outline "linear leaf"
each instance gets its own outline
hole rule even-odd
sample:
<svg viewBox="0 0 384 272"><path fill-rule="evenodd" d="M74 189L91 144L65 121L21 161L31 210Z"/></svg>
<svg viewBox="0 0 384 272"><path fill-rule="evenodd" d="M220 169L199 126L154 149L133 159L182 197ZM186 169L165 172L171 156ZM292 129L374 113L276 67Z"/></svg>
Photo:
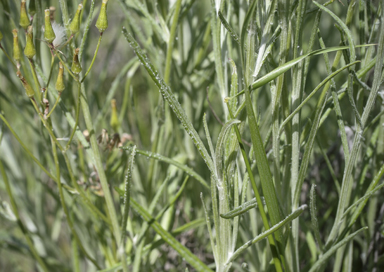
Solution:
<svg viewBox="0 0 384 272"><path fill-rule="evenodd" d="M310 192L310 209L311 219L313 231L314 231L316 240L321 250L323 249L323 245L321 240L320 233L318 225L317 213L316 196L316 190L315 192L316 185L314 184L312 184Z"/></svg>
<svg viewBox="0 0 384 272"><path fill-rule="evenodd" d="M188 249L175 239L170 233L163 229L161 225L138 203L133 199L131 199L131 205L142 218L156 231L156 233L160 235L164 241L181 255L185 260L187 262L198 271L204 271L211 272L212 270L202 262L201 262L199 258L195 255Z"/></svg>
<svg viewBox="0 0 384 272"><path fill-rule="evenodd" d="M215 157L216 155L215 161L215 165L216 175L218 178L219 182L222 182L222 176L223 170L222 172L223 156L223 152L225 148L225 143L228 133L233 125L240 123L240 121L235 119L228 121L222 128L220 132L216 146ZM221 186L221 184L218 185Z"/></svg>
<svg viewBox="0 0 384 272"><path fill-rule="evenodd" d="M282 130L284 127L294 116L310 99L311 98L315 95L317 91L321 89L326 83L342 71L347 68L359 62L360 61L356 61L356 62L351 63L339 69L328 76L317 86L316 87L302 102L283 122L280 127L280 132L281 134Z"/></svg>
<svg viewBox="0 0 384 272"><path fill-rule="evenodd" d="M160 92L163 97L169 104L169 105L177 117L181 122L185 130L191 138L205 162L212 173L214 173L214 167L213 162L201 139L178 101L169 86L165 84L164 80L162 79L157 71L143 52L138 44L131 34L127 32L126 28L123 27L122 31L128 42L154 82L158 87Z"/></svg>
<svg viewBox="0 0 384 272"><path fill-rule="evenodd" d="M257 236L253 239L247 242L242 246L235 251L231 257L227 262L228 263L233 261L241 255L247 248L265 238L269 235L276 232L278 230L282 227L296 218L301 215L303 211L307 208L307 205L302 205L283 220L266 231Z"/></svg>
<svg viewBox="0 0 384 272"><path fill-rule="evenodd" d="M194 178L201 183L204 187L208 189L211 188L207 184L203 177L202 177L196 172L192 169L187 166L167 157L161 155L157 153L153 153L148 151L140 150L136 150L137 153L144 156L161 161L165 162L169 164L173 165L182 170L190 176ZM128 147L123 147L122 149L126 150L130 148Z"/></svg>
<svg viewBox="0 0 384 272"><path fill-rule="evenodd" d="M220 20L223 25L228 31L229 33L236 43L240 45L240 40L238 35L232 28L224 17L220 10L218 13L218 16Z"/></svg>
<svg viewBox="0 0 384 272"><path fill-rule="evenodd" d="M368 229L368 227L364 227L346 237L341 241L330 248L326 253L321 256L319 260L318 259L314 265L313 265L309 271L310 272L314 272L318 270L318 268L319 268L324 265L329 258L337 251L337 249L344 245L350 241L358 234L362 231Z"/></svg>
<svg viewBox="0 0 384 272"><path fill-rule="evenodd" d="M257 207L257 202L256 198L251 199L253 200L248 201L237 207L229 212L224 214L220 214L221 217L226 219L230 219L243 214L247 212L249 210L253 208Z"/></svg>
<svg viewBox="0 0 384 272"><path fill-rule="evenodd" d="M122 233L122 240L124 244L124 242L126 235L126 229L129 211L130 205L130 193L132 181L133 168L136 152L136 146L133 146L128 162L128 166L127 171L125 178L124 185L125 185L124 194L124 204L123 217L121 225Z"/></svg>

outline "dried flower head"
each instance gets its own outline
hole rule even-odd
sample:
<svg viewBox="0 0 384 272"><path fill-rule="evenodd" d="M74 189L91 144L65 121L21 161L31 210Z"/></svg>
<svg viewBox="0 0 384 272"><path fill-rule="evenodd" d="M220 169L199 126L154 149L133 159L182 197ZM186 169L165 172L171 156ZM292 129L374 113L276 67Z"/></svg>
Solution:
<svg viewBox="0 0 384 272"><path fill-rule="evenodd" d="M66 40L66 32L64 27L59 24L55 22L52 22L52 26L53 30L56 35L56 37L53 41L52 43L55 48L60 47Z"/></svg>

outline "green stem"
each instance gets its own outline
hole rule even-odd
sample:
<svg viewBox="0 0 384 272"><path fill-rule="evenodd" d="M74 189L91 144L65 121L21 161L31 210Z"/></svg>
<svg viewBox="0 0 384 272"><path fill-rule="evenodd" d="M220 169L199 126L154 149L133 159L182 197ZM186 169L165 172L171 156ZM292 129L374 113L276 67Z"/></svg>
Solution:
<svg viewBox="0 0 384 272"><path fill-rule="evenodd" d="M78 96L76 108L76 115L75 124L74 126L68 142L65 148L64 149L65 151L68 150L69 147L71 143L77 129L78 123L79 123L80 107L80 99L81 93L80 95L81 89L80 83L78 83Z"/></svg>
<svg viewBox="0 0 384 272"><path fill-rule="evenodd" d="M254 191L257 202L259 209L260 214L262 218L263 224L266 230L270 229L269 223L264 209L264 205L257 188L255 180L253 175L251 166L249 162L239 130L237 126L238 125L234 125L235 132L238 140L241 151L251 183L252 187ZM268 235L267 238L271 247L271 249L275 265L277 271L283 271L279 257L278 251L273 235ZM229 104L227 104L229 114L231 119L235 119L230 108L229 109Z"/></svg>
<svg viewBox="0 0 384 272"><path fill-rule="evenodd" d="M93 125L89 107L87 103L87 98L84 86L82 86L81 91L80 97L82 109L87 129L90 134L90 142L94 157L93 159L95 164L96 169L99 176L101 186L103 190L106 203L115 238L117 244L119 244L121 240L121 234L115 208L106 175L104 170L96 137L95 131Z"/></svg>
<svg viewBox="0 0 384 272"><path fill-rule="evenodd" d="M61 96L61 92L59 92L59 94L54 105L51 110L46 116L45 118L48 119L58 104Z"/></svg>
<svg viewBox="0 0 384 272"><path fill-rule="evenodd" d="M91 69L92 68L96 58L101 42L103 33L100 33L100 34L97 45L93 58L91 64L88 69L84 76L81 80L80 82L82 83L85 79L86 77L89 73Z"/></svg>
<svg viewBox="0 0 384 272"><path fill-rule="evenodd" d="M14 62L11 57L10 57L0 43L0 48L4 53L9 60L13 65L16 69L17 68L16 64Z"/></svg>
<svg viewBox="0 0 384 272"><path fill-rule="evenodd" d="M8 122L2 114L0 114L0 117L5 124L8 128L15 138L17 140L27 153L38 166L53 180L56 181L56 178L46 169L44 167L40 162L32 153L26 146L22 140L20 139L16 133L12 128Z"/></svg>
<svg viewBox="0 0 384 272"><path fill-rule="evenodd" d="M78 77L73 74L66 64L61 58L58 52L56 50L55 54L56 52L56 55L59 59L68 73L76 80L74 81L78 81Z"/></svg>
<svg viewBox="0 0 384 272"><path fill-rule="evenodd" d="M33 243L28 230L26 229L21 220L19 214L17 206L14 198L12 192L6 173L1 160L0 161L0 171L2 175L4 183L5 183L6 190L11 202L12 209L17 219L17 223L25 238L30 249L32 254L39 264L42 270L47 272L50 271L43 260L39 255ZM0 117L2 117L1 113Z"/></svg>
<svg viewBox="0 0 384 272"><path fill-rule="evenodd" d="M56 176L57 174L56 181L58 186L59 192L60 200L64 213L65 213L68 225L77 243L84 254L98 269L101 269L99 265L97 263L87 252L83 246L77 234L72 221L65 202L63 190L61 182L60 171L59 161L58 158L56 146L56 142L57 140L52 137L51 138L51 142L54 160L55 165L56 169ZM45 127L50 131L50 127Z"/></svg>
<svg viewBox="0 0 384 272"><path fill-rule="evenodd" d="M178 19L181 7L181 0L177 0L176 4L175 5L175 12L173 18L168 44L166 59L166 62L164 76L164 80L166 84L169 84L170 75L172 60L172 55L174 44L175 37L177 25L178 23Z"/></svg>
<svg viewBox="0 0 384 272"><path fill-rule="evenodd" d="M44 98L47 98L48 88L52 74L54 62L55 55L53 53L52 55L51 66L50 71L46 85L48 87L46 87L47 89L45 91ZM56 101L55 105L56 105L58 101Z"/></svg>
<svg viewBox="0 0 384 272"><path fill-rule="evenodd" d="M40 92L41 88L41 86L38 80L37 75L36 73L34 64L32 59L28 59L29 61L29 62L32 72L33 77L37 91L39 93L35 94L39 96L37 97L40 97L40 102L42 101Z"/></svg>

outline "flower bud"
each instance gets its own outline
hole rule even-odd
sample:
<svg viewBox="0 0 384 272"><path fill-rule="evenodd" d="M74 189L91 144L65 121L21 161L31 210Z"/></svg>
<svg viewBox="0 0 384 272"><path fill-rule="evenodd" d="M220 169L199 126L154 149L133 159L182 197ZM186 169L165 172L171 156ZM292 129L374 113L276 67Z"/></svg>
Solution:
<svg viewBox="0 0 384 272"><path fill-rule="evenodd" d="M36 52L33 41L33 30L32 26L29 26L27 30L26 39L26 45L24 50L24 54L27 58L32 59Z"/></svg>
<svg viewBox="0 0 384 272"><path fill-rule="evenodd" d="M17 71L17 75L21 81L23 86L26 91L27 96L30 98L32 98L34 95L34 91L32 87L31 87L27 81L22 75L20 71Z"/></svg>
<svg viewBox="0 0 384 272"><path fill-rule="evenodd" d="M18 33L17 29L14 29L12 30L13 34L13 56L14 60L19 61L20 61L20 55L21 57L20 49L18 41Z"/></svg>
<svg viewBox="0 0 384 272"><path fill-rule="evenodd" d="M52 43L56 36L52 27L50 19L50 11L49 9L45 9L45 23L44 36L45 40L49 43Z"/></svg>
<svg viewBox="0 0 384 272"><path fill-rule="evenodd" d="M60 61L59 66L59 71L57 79L55 86L56 89L60 94L63 90L64 92L65 87L63 78L64 68L63 64Z"/></svg>
<svg viewBox="0 0 384 272"><path fill-rule="evenodd" d="M81 49L77 48L74 53L73 58L72 66L71 67L71 71L75 74L79 74L82 70L82 68L79 61L78 57L79 51Z"/></svg>
<svg viewBox="0 0 384 272"><path fill-rule="evenodd" d="M21 1L20 14L20 23L19 21L20 26L27 30L27 28L30 24L30 22L26 9L26 1L24 0Z"/></svg>
<svg viewBox="0 0 384 272"><path fill-rule="evenodd" d="M117 100L113 99L111 101L111 106L112 110L110 124L112 128L115 132L117 132L119 127L119 123L117 113L116 105L116 101Z"/></svg>
<svg viewBox="0 0 384 272"><path fill-rule="evenodd" d="M108 0L103 0L98 19L97 18L96 26L101 34L102 33L108 28L107 10L107 6Z"/></svg>
<svg viewBox="0 0 384 272"><path fill-rule="evenodd" d="M79 4L77 10L73 19L69 27L70 30L72 35L77 34L75 33L79 32L80 26L80 17L81 11L83 7L83 5L81 4Z"/></svg>

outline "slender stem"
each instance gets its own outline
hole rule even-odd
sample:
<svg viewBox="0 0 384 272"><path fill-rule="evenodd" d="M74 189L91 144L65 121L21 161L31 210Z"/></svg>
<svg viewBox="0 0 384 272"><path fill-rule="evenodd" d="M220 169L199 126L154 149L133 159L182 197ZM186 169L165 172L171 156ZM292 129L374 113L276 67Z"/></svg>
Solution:
<svg viewBox="0 0 384 272"><path fill-rule="evenodd" d="M14 62L11 57L10 57L0 43L0 48L4 53L9 60L13 65L16 69L17 68L16 64Z"/></svg>
<svg viewBox="0 0 384 272"><path fill-rule="evenodd" d="M75 80L76 81L78 81L78 77L75 76L71 71L66 64L61 58L58 52L56 50L56 55L59 59L60 60L64 67L67 71Z"/></svg>
<svg viewBox="0 0 384 272"><path fill-rule="evenodd" d="M38 166L53 180L56 181L56 179L40 162L32 153L27 147L24 143L18 136L14 130L12 128L8 122L2 114L0 114L0 117L5 124L8 128L15 138L17 140L27 153Z"/></svg>
<svg viewBox="0 0 384 272"><path fill-rule="evenodd" d="M249 178L254 191L258 206L260 214L262 218L263 224L266 230L270 229L269 223L264 209L263 202L258 191L255 180L253 175L251 166L249 162L239 130L237 126L238 125L234 125L235 132L238 140L241 151L246 167ZM272 251L276 269L278 271L283 271L280 260L278 257L279 256L276 244L273 235L268 235L267 239L268 239ZM231 119L235 119L230 108L229 109L229 104L227 104L229 114Z"/></svg>
<svg viewBox="0 0 384 272"><path fill-rule="evenodd" d="M58 186L59 192L60 200L64 213L65 213L68 225L77 243L84 254L98 269L101 269L99 265L97 264L96 260L91 257L87 252L83 246L77 234L75 229L67 207L65 202L63 190L61 182L59 161L58 158L56 146L55 140L51 136L51 142L54 160L55 165L56 169L56 176L57 174L56 181ZM47 127L48 131L50 128Z"/></svg>
<svg viewBox="0 0 384 272"><path fill-rule="evenodd" d="M13 212L15 214L17 221L17 223L25 238L30 249L32 254L39 264L43 270L47 272L50 271L43 260L39 255L33 243L28 230L26 229L21 220L19 214L17 206L14 198L12 192L10 184L4 168L1 159L0 162L0 172L1 172L8 196L9 196Z"/></svg>
<svg viewBox="0 0 384 272"><path fill-rule="evenodd" d="M82 83L85 79L86 77L89 73L91 69L92 68L96 58L101 42L103 33L100 33L100 34L97 45L93 58L91 64L88 69L84 76L81 80L80 82Z"/></svg>
<svg viewBox="0 0 384 272"><path fill-rule="evenodd" d="M51 110L46 116L45 119L48 119L58 104L61 96L61 92L59 92L59 94L54 105Z"/></svg>
<svg viewBox="0 0 384 272"><path fill-rule="evenodd" d="M90 139L91 147L93 152L94 158L93 158L97 172L99 176L101 186L103 190L106 203L115 238L117 245L121 240L121 234L115 208L106 175L103 166L101 159L99 148L96 137L88 104L84 86L82 84L81 92L80 96L82 109L86 125L87 128L90 134Z"/></svg>
<svg viewBox="0 0 384 272"><path fill-rule="evenodd" d="M39 81L38 80L37 75L35 69L35 67L32 59L29 59L28 58L29 62L32 72L33 77L38 94L40 98L40 103L42 99L40 91L41 90L41 86Z"/></svg>
<svg viewBox="0 0 384 272"><path fill-rule="evenodd" d="M171 30L169 38L167 51L165 69L164 76L164 80L166 84L169 84L170 75L172 60L172 55L174 44L175 37L178 21L178 19L181 7L181 0L177 0L175 4L175 10L172 23Z"/></svg>
<svg viewBox="0 0 384 272"><path fill-rule="evenodd" d="M76 108L76 115L75 124L74 126L68 142L64 150L67 151L71 143L77 129L77 128L79 121L80 109L80 105L81 87L79 82L78 84L78 96Z"/></svg>
<svg viewBox="0 0 384 272"><path fill-rule="evenodd" d="M52 54L51 66L50 71L48 78L48 80L46 84L47 88L46 86L47 90L46 88L44 95L44 98L47 98L48 88L50 81L52 75L53 67L55 56L56 55ZM57 104L57 100L56 102L55 106Z"/></svg>

